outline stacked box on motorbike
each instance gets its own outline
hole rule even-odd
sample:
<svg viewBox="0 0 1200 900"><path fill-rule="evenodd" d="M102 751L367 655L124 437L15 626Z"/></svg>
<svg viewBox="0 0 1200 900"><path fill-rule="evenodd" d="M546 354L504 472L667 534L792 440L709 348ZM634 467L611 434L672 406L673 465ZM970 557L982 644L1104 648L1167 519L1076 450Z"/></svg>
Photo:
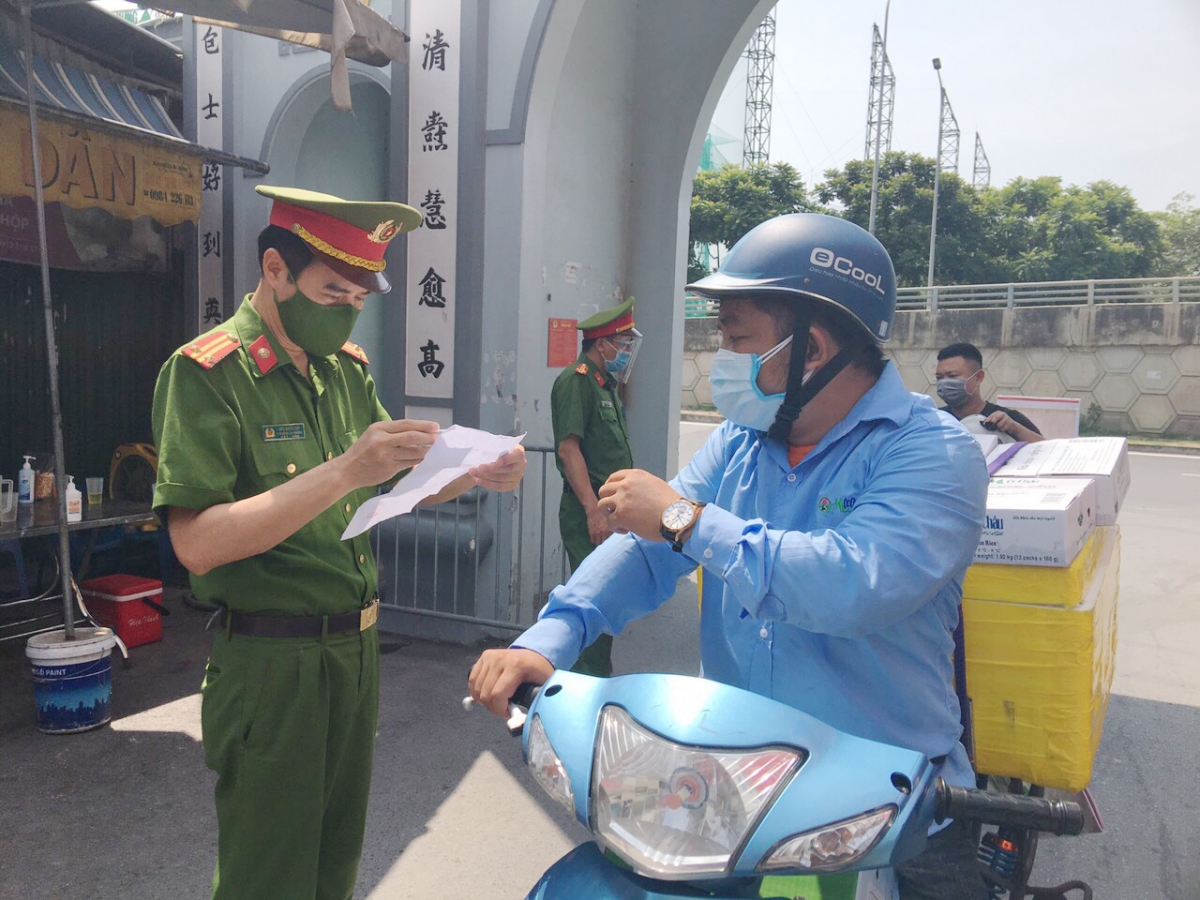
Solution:
<svg viewBox="0 0 1200 900"><path fill-rule="evenodd" d="M1090 782L1094 758L1102 733L1115 664L1120 535L1117 526L1099 527L1072 565L1066 568L975 566L968 572L963 601L968 694L971 700L977 770L992 775L1018 777L1028 782L1069 791L1082 790ZM1048 596L1047 580L1060 591ZM988 570L1007 568L1001 576Z"/></svg>

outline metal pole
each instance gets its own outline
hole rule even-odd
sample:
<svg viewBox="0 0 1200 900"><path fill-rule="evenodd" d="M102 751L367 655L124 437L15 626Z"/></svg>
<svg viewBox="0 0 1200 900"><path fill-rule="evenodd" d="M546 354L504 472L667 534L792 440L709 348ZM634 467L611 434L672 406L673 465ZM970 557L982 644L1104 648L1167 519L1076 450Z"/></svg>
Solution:
<svg viewBox="0 0 1200 900"><path fill-rule="evenodd" d="M884 99L884 86L883 81L887 63L887 46L888 24L890 9L890 0L888 0L885 9L885 24L883 35L878 80L879 91L873 167L868 232L874 234L875 230L881 146L882 140L882 122Z"/></svg>
<svg viewBox="0 0 1200 900"><path fill-rule="evenodd" d="M930 246L927 285L932 288L934 280L935 257L938 207L940 186L940 173L943 136L943 111L945 100L945 93L940 74L940 59L934 58L933 63L939 81L939 118L937 155L936 159Z"/></svg>
<svg viewBox="0 0 1200 900"><path fill-rule="evenodd" d="M21 3L26 88L29 114L31 150L37 223L38 227L44 316L51 402L51 425L55 454L55 482L58 494L59 514L59 544L60 576L63 589L64 628L66 640L75 639L73 581L70 563L70 553L67 521L65 464L58 376L58 360L51 295L44 195L33 74L33 48L31 24L31 7L28 0Z"/></svg>

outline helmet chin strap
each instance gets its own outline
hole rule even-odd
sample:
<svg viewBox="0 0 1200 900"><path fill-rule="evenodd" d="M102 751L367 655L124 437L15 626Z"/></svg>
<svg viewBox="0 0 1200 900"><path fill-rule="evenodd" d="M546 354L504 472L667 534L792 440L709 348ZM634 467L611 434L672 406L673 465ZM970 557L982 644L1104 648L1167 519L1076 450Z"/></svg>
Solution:
<svg viewBox="0 0 1200 900"><path fill-rule="evenodd" d="M810 401L848 364L849 355L845 349L840 349L827 363L805 380L805 366L810 328L810 314L806 305L797 310L790 355L788 381L784 400L779 409L767 435L784 443L788 442L792 426L806 404Z"/></svg>

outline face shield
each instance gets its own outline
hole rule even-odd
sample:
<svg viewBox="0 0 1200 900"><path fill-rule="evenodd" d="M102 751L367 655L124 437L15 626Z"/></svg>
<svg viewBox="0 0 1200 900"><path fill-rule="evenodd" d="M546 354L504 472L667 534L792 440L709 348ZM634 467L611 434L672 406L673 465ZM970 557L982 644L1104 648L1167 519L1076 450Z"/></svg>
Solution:
<svg viewBox="0 0 1200 900"><path fill-rule="evenodd" d="M605 367L608 375L621 384L627 383L642 342L642 335L635 327L621 333L600 339L608 344L615 354L612 359L605 358Z"/></svg>

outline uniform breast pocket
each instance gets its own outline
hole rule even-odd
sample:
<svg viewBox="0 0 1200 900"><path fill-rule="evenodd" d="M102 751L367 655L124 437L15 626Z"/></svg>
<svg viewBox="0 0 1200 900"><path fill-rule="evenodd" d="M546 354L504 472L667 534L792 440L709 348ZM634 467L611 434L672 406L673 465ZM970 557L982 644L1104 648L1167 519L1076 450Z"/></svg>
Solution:
<svg viewBox="0 0 1200 900"><path fill-rule="evenodd" d="M602 403L598 408L600 418L605 422L609 424L616 424L619 420L619 414L614 405Z"/></svg>
<svg viewBox="0 0 1200 900"><path fill-rule="evenodd" d="M284 483L320 464L323 460L315 440L308 439L293 441L265 442L252 446L251 454L255 468L261 480L270 487Z"/></svg>

